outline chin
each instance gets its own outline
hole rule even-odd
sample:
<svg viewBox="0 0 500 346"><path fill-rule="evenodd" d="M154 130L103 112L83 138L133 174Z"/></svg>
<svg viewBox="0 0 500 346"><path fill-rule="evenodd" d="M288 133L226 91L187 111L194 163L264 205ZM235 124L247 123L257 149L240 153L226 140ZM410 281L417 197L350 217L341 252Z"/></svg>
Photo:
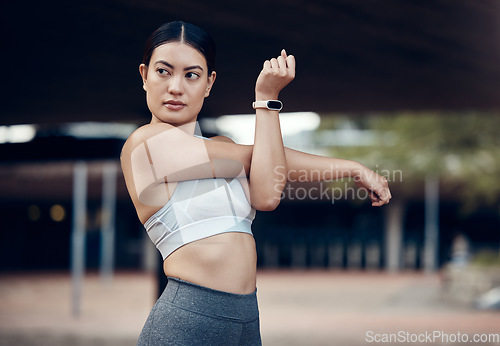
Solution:
<svg viewBox="0 0 500 346"><path fill-rule="evenodd" d="M155 117L159 120L158 121L162 122L167 123L174 126L179 126L196 121L196 117L195 119L188 119L179 117L169 116L164 116L160 117Z"/></svg>

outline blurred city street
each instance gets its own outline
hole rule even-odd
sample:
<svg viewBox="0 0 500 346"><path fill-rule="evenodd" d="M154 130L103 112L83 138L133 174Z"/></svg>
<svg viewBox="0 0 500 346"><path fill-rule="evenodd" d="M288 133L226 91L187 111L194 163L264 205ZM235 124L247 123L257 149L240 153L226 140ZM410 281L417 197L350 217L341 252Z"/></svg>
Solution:
<svg viewBox="0 0 500 346"><path fill-rule="evenodd" d="M261 335L264 346L453 345L500 345L500 0L372 1L247 1L197 0L29 1L2 1L3 71L0 112L0 346L134 346L158 295L160 262L166 251L221 232L251 232L255 240ZM214 245L213 251L186 251L172 262L172 272L183 272L184 257L194 254L193 273L233 273L233 252L223 251L225 245ZM254 111L252 101L278 98L284 107L280 112ZM235 260L246 264L254 247L247 237L228 237L244 250ZM286 63L277 66L287 77L268 74L268 62L286 48ZM173 185L186 182L190 187L173 195ZM393 195L389 205L373 208L373 198L386 202ZM235 143L224 140L208 140L223 135ZM226 183L237 183L233 192ZM182 324L189 333L195 328Z"/></svg>
<svg viewBox="0 0 500 346"><path fill-rule="evenodd" d="M261 316L261 331L264 345L349 345L384 344L380 339L384 334L397 333L404 336L438 333L447 334L450 341L459 333L467 335L500 333L500 312L478 311L466 306L454 306L443 299L439 275L413 272L394 274L382 272L358 272L310 270L306 271L274 270L260 270L258 277L258 292ZM102 282L97 274L88 274L85 278L82 296L80 317L73 317L71 311L71 281L68 273L1 274L0 279L0 345L70 345L74 346L93 345L135 345L136 339L154 301L156 282L153 275L136 272L118 272L111 283ZM498 345L498 342L445 342L441 337L425 344L444 345ZM407 340L408 344L420 344Z"/></svg>

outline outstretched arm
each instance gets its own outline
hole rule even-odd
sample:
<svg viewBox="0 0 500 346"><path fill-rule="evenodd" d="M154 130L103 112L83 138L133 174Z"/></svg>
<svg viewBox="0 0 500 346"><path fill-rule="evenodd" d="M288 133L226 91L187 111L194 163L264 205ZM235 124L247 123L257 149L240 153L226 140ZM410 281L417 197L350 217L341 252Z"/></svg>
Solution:
<svg viewBox="0 0 500 346"><path fill-rule="evenodd" d="M301 182L330 181L345 178L352 178L358 187L371 191L370 196L373 206L381 206L388 203L392 196L386 179L360 163L350 160L329 157L311 154L284 147L286 162L286 171L279 169L276 170L276 175L280 177L280 181ZM241 145L235 144L230 138L223 136L212 137L213 142L225 142L233 155L238 156L248 174L252 159L253 145Z"/></svg>
<svg viewBox="0 0 500 346"><path fill-rule="evenodd" d="M287 181L311 182L316 181L327 181L345 178L353 178L358 187L366 189L370 192L370 196L373 206L381 206L389 202L392 196L389 189L387 179L381 176L359 163L354 161L327 157L310 154L287 148L285 148L286 158L288 170L287 177Z"/></svg>

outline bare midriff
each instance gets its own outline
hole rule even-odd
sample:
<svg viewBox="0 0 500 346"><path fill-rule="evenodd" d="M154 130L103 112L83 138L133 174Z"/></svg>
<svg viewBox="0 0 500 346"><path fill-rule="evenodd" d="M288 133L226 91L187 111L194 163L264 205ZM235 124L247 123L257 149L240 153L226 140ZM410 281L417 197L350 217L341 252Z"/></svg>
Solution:
<svg viewBox="0 0 500 346"><path fill-rule="evenodd" d="M256 262L257 258L254 238L250 234L238 232L228 232L202 239L182 246L167 257L163 264L164 271L167 276L174 277L203 286L217 290L240 294L254 293L256 286Z"/></svg>

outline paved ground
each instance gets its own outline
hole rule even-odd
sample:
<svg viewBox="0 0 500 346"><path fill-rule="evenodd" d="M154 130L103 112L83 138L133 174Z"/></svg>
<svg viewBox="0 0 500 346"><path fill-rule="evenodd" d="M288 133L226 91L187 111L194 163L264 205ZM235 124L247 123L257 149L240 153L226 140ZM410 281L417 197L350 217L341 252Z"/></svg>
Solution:
<svg viewBox="0 0 500 346"><path fill-rule="evenodd" d="M260 271L258 278L258 292L261 315L261 328L264 345L276 346L315 345L354 345L385 344L389 345L418 344L413 338L435 335L435 339L426 339L425 345L500 345L500 342L465 343L455 339L462 333L471 338L476 334L500 334L500 312L486 312L473 310L467 307L447 304L443 298L438 276L415 273L393 274L373 272L313 271ZM0 345L29 346L33 345L76 346L99 345L119 346L135 345L136 339L154 301L156 284L154 276L142 273L118 273L110 285L101 282L98 276L90 274L85 278L80 318L71 315L71 282L68 273L45 273L27 274L16 274L0 275ZM393 343L374 342L392 333L405 338Z"/></svg>

